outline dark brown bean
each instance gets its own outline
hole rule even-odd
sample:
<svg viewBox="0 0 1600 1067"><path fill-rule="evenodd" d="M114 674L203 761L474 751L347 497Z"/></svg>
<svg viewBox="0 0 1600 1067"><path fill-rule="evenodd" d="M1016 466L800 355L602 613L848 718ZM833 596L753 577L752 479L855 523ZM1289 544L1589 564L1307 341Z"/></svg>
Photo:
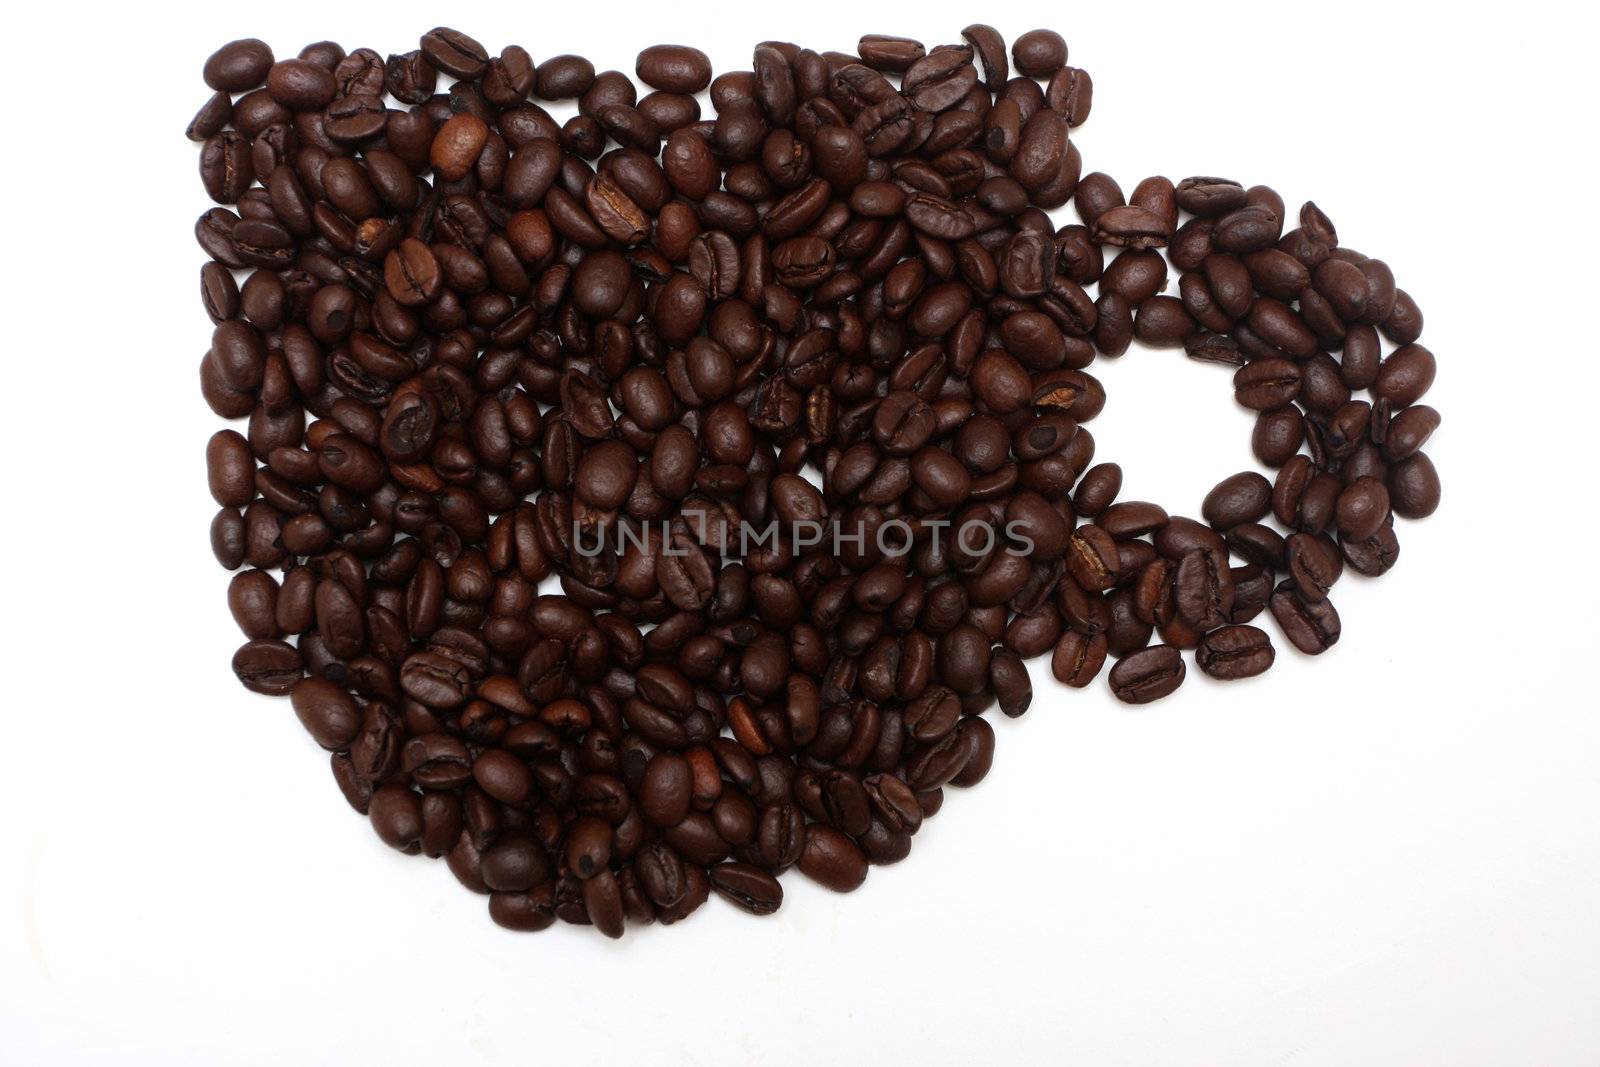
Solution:
<svg viewBox="0 0 1600 1067"><path fill-rule="evenodd" d="M1109 677L1113 694L1125 703L1145 704L1169 695L1181 685L1185 672L1185 665L1178 649L1165 645L1157 645L1129 655L1122 659L1112 668Z"/></svg>

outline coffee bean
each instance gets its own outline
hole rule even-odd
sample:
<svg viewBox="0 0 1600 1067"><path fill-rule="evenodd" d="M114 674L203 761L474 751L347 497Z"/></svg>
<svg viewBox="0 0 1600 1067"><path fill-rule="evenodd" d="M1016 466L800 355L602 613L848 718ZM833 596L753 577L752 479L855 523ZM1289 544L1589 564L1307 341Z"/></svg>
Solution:
<svg viewBox="0 0 1600 1067"><path fill-rule="evenodd" d="M246 688L269 695L287 695L302 675L303 663L299 651L292 645L278 639L256 639L246 643L235 653L232 663L234 673Z"/></svg>
<svg viewBox="0 0 1600 1067"><path fill-rule="evenodd" d="M1291 577L1302 596L1311 601L1323 600L1338 577L1341 567L1339 555L1325 540L1310 533L1299 532L1290 535L1286 542L1286 560Z"/></svg>
<svg viewBox="0 0 1600 1067"><path fill-rule="evenodd" d="M867 861L860 849L849 837L827 826L814 823L807 827L803 849L798 860L798 866L803 874L827 888L837 892L849 892L857 888L865 881L868 871Z"/></svg>
<svg viewBox="0 0 1600 1067"><path fill-rule="evenodd" d="M200 158L200 173L207 192L217 203L232 203L239 200L249 188L255 177L250 143L235 131L224 130L206 139L202 147Z"/></svg>
<svg viewBox="0 0 1600 1067"><path fill-rule="evenodd" d="M1359 573L1372 577L1384 574L1398 561L1399 545L1391 522L1381 527L1372 535L1364 540L1356 541L1340 538L1340 548L1346 562Z"/></svg>
<svg viewBox="0 0 1600 1067"><path fill-rule="evenodd" d="M1045 78L1066 64L1068 51L1066 43L1058 33L1044 28L1023 33L1012 45L1012 57L1019 74L1032 78Z"/></svg>
<svg viewBox="0 0 1600 1067"><path fill-rule="evenodd" d="M1419 451L1437 429L1441 420L1438 411L1426 405L1417 405L1405 409L1394 415L1384 433L1382 447L1383 457L1391 462L1399 462L1407 459Z"/></svg>
<svg viewBox="0 0 1600 1067"><path fill-rule="evenodd" d="M534 790L535 780L527 765L510 752L498 749L491 749L482 753L474 763L472 769L473 778L488 795L503 803L518 806L526 802Z"/></svg>
<svg viewBox="0 0 1600 1067"><path fill-rule="evenodd" d="M1271 483L1257 472L1247 471L1233 475L1219 483L1208 493L1202 505L1202 514L1208 523L1220 530L1229 530L1246 523L1253 523L1267 515L1271 506Z"/></svg>
<svg viewBox="0 0 1600 1067"><path fill-rule="evenodd" d="M1118 699L1130 704L1144 704L1168 696L1181 685L1185 672L1185 666L1180 652L1175 648L1165 645L1155 645L1122 658L1112 669L1109 676L1112 692Z"/></svg>
<svg viewBox="0 0 1600 1067"><path fill-rule="evenodd" d="M1342 536L1359 541L1369 539L1388 520L1390 510L1388 490L1382 481L1369 475L1355 479L1340 495L1336 508L1336 521Z"/></svg>
<svg viewBox="0 0 1600 1067"><path fill-rule="evenodd" d="M1230 568L1230 575L1234 584L1235 594L1229 621L1234 624L1245 624L1266 608L1272 589L1272 571L1266 564L1249 563Z"/></svg>
<svg viewBox="0 0 1600 1067"><path fill-rule="evenodd" d="M1261 462L1270 467L1281 467L1296 455L1304 442L1305 432L1303 415L1294 407L1281 407L1272 410L1264 411L1258 416L1252 435L1252 451Z"/></svg>
<svg viewBox="0 0 1600 1067"><path fill-rule="evenodd" d="M280 629L277 623L277 600L279 585L267 571L251 569L236 574L229 587L228 598L230 610L246 637L254 639L267 639L279 636Z"/></svg>
<svg viewBox="0 0 1600 1067"><path fill-rule="evenodd" d="M1274 652L1267 633L1251 625L1229 625L1212 631L1203 637L1196 652L1196 663L1206 675L1219 680L1232 680L1256 676L1270 668L1274 659Z"/></svg>
<svg viewBox="0 0 1600 1067"><path fill-rule="evenodd" d="M1104 663L1107 651L1107 637L1103 634L1087 635L1074 630L1068 630L1056 645L1052 661L1052 672L1058 681L1075 688L1086 687L1099 672Z"/></svg>
<svg viewBox="0 0 1600 1067"><path fill-rule="evenodd" d="M1397 345L1406 345L1415 342L1421 335L1423 319L1422 312L1411 297L1402 289L1395 289L1393 308L1387 317L1380 322L1379 327L1384 336Z"/></svg>
<svg viewBox="0 0 1600 1067"><path fill-rule="evenodd" d="M297 59L279 60L271 66L266 76L266 89L272 100L293 111L304 112L317 111L327 106L337 91L337 84L331 71L306 60Z"/></svg>
<svg viewBox="0 0 1600 1067"><path fill-rule="evenodd" d="M435 135L430 152L430 161L441 176L448 180L461 180L473 168L488 137L488 126L478 117L469 113L455 115L443 124Z"/></svg>
<svg viewBox="0 0 1600 1067"><path fill-rule="evenodd" d="M1319 654L1337 642L1341 632L1339 617L1329 599L1307 600L1292 579L1279 584L1272 596L1269 605L1272 613L1288 640L1300 651L1309 655Z"/></svg>
<svg viewBox="0 0 1600 1067"><path fill-rule="evenodd" d="M712 887L719 895L741 909L756 915L772 914L781 906L783 894L780 882L770 874L751 864L733 862L716 865L710 869L709 878Z"/></svg>
<svg viewBox="0 0 1600 1067"><path fill-rule="evenodd" d="M1392 409L1403 408L1414 403L1424 395L1432 384L1436 371L1436 361L1428 349L1413 343L1398 348L1383 361L1371 390L1377 399L1387 401Z"/></svg>
<svg viewBox="0 0 1600 1067"><path fill-rule="evenodd" d="M1010 649L999 649L991 656L989 674L989 685L994 691L1002 713L1013 718L1022 715L1030 706L1033 694L1032 686L1025 666L1020 656Z"/></svg>
<svg viewBox="0 0 1600 1067"><path fill-rule="evenodd" d="M1101 463L1085 472L1074 493L1073 504L1078 513L1087 518L1094 518L1100 515L1113 504L1121 488L1122 472L1120 466L1114 463Z"/></svg>
<svg viewBox="0 0 1600 1067"><path fill-rule="evenodd" d="M1215 218L1243 207L1246 202L1246 192L1241 184L1230 179L1197 176L1183 179L1176 187L1175 197L1179 207L1197 216L1208 218Z"/></svg>
<svg viewBox="0 0 1600 1067"><path fill-rule="evenodd" d="M211 89L231 93L240 93L262 85L275 60L271 48L259 39L250 38L233 41L221 47L205 61L203 75L206 83Z"/></svg>
<svg viewBox="0 0 1600 1067"><path fill-rule="evenodd" d="M1253 362L1239 369L1234 376L1235 396L1241 405L1256 411L1265 412L1281 408L1295 400L1300 392L1302 377L1300 367L1288 359L1270 358Z"/></svg>
<svg viewBox="0 0 1600 1067"><path fill-rule="evenodd" d="M1202 549L1187 552L1179 561L1173 580L1174 601L1179 615L1198 631L1204 632L1223 625L1231 613L1233 594L1231 578L1222 560L1215 554Z"/></svg>
<svg viewBox="0 0 1600 1067"><path fill-rule="evenodd" d="M1134 331L1136 338L1145 344L1159 348L1181 346L1195 332L1196 326L1180 300L1174 297L1157 295L1147 299L1135 310Z"/></svg>
<svg viewBox="0 0 1600 1067"><path fill-rule="evenodd" d="M670 827L679 824L689 813L692 797L692 773L689 763L679 756L671 753L659 753L651 759L646 767L640 787L639 800L641 814L652 825Z"/></svg>
<svg viewBox="0 0 1600 1067"><path fill-rule="evenodd" d="M235 430L222 430L214 434L207 447L207 468L211 494L218 504L234 507L242 507L249 504L256 496L256 462L248 441Z"/></svg>
<svg viewBox="0 0 1600 1067"><path fill-rule="evenodd" d="M1171 235L1172 225L1159 213L1137 205L1129 204L1111 207L1098 216L1093 225L1094 238L1102 243L1138 249L1164 247Z"/></svg>
<svg viewBox="0 0 1600 1067"><path fill-rule="evenodd" d="M404 853L414 854L420 851L420 840L423 830L420 800L416 792L399 783L387 783L376 789L371 798L368 815L375 832L384 843Z"/></svg>
<svg viewBox="0 0 1600 1067"><path fill-rule="evenodd" d="M316 742L329 750L343 749L354 739L361 726L361 718L354 700L344 689L330 681L319 677L304 677L295 682L290 695L297 716Z"/></svg>
<svg viewBox="0 0 1600 1067"><path fill-rule="evenodd" d="M484 883L490 890L501 892L524 892L547 880L552 873L550 862L539 842L529 835L516 833L501 834L481 855L481 872Z"/></svg>
<svg viewBox="0 0 1600 1067"><path fill-rule="evenodd" d="M419 240L407 238L394 250L387 254L384 269L385 285L390 296L401 305L416 306L431 302L438 294L443 283L443 273L438 261L429 247Z"/></svg>
<svg viewBox="0 0 1600 1067"><path fill-rule="evenodd" d="M1437 509L1441 494L1440 480L1430 458L1419 450L1406 459L1390 468L1387 481L1388 495L1395 514L1410 519L1425 518Z"/></svg>
<svg viewBox="0 0 1600 1067"><path fill-rule="evenodd" d="M636 72L641 81L657 89L676 93L693 94L704 90L711 82L711 64L705 54L697 49L682 45L655 45L639 53L636 65Z"/></svg>
<svg viewBox="0 0 1600 1067"><path fill-rule="evenodd" d="M469 79L478 77L487 67L488 55L483 46L473 38L453 29L440 26L423 35L420 42L421 52L434 67L456 78Z"/></svg>

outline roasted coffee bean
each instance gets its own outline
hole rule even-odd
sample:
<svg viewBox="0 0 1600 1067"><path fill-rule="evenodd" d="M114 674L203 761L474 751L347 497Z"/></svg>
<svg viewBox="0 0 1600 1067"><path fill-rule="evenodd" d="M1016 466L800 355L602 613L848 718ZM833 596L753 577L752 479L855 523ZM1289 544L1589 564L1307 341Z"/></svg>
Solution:
<svg viewBox="0 0 1600 1067"><path fill-rule="evenodd" d="M1131 204L1112 207L1099 215L1093 225L1094 237L1103 244L1140 249L1147 249L1165 246L1172 233L1172 225L1163 215L1144 207Z"/></svg>
<svg viewBox="0 0 1600 1067"><path fill-rule="evenodd" d="M288 695L302 676L304 666L301 654L294 646L278 639L255 639L240 647L233 657L232 667L235 674L246 688L269 695Z"/></svg>
<svg viewBox="0 0 1600 1067"><path fill-rule="evenodd" d="M1126 540L1154 533L1165 527L1171 519L1166 511L1158 505L1143 501L1121 501L1108 506L1097 519L1096 524L1114 538Z"/></svg>
<svg viewBox="0 0 1600 1067"><path fill-rule="evenodd" d="M474 167L488 139L489 129L482 119L470 113L461 113L453 116L441 126L434 137L430 151L430 161L441 176L450 181L462 180Z"/></svg>
<svg viewBox="0 0 1600 1067"><path fill-rule="evenodd" d="M993 654L990 662L989 685L994 691L1002 713L1010 717L1021 716L1031 704L1033 693L1027 670L1020 656L1012 650L1002 648Z"/></svg>
<svg viewBox="0 0 1600 1067"><path fill-rule="evenodd" d="M1168 645L1156 645L1124 657L1110 670L1109 679L1113 694L1120 700L1132 704L1144 704L1168 696L1181 685L1186 670L1180 651Z"/></svg>
<svg viewBox="0 0 1600 1067"><path fill-rule="evenodd" d="M221 47L205 61L203 75L206 83L211 89L238 94L255 88L263 84L274 61L272 50L262 41L252 38L233 41Z"/></svg>
<svg viewBox="0 0 1600 1067"><path fill-rule="evenodd" d="M660 753L650 759L639 786L638 801L641 814L652 825L663 827L675 826L689 814L692 798L692 769L687 761L674 753Z"/></svg>
<svg viewBox="0 0 1600 1067"><path fill-rule="evenodd" d="M474 763L472 770L475 781L487 794L500 802L514 806L519 806L527 801L535 788L535 778L525 763L510 752L502 749L491 749L482 753Z"/></svg>
<svg viewBox="0 0 1600 1067"><path fill-rule="evenodd" d="M1400 462L1416 454L1438 428L1441 420L1438 412L1426 404L1406 408L1393 416L1385 430L1381 447L1384 458L1391 462Z"/></svg>
<svg viewBox="0 0 1600 1067"><path fill-rule="evenodd" d="M481 855L480 868L484 884L490 890L501 892L520 892L529 890L548 879L552 873L550 861L540 843L529 835L514 832L499 836Z"/></svg>
<svg viewBox="0 0 1600 1067"><path fill-rule="evenodd" d="M1340 548L1345 561L1359 573L1372 577L1380 576L1393 567L1399 557L1399 545L1391 522L1381 527L1372 535L1364 540L1354 541L1341 537Z"/></svg>
<svg viewBox="0 0 1600 1067"><path fill-rule="evenodd" d="M1295 585L1306 600L1319 601L1326 598L1328 591L1338 578L1341 566L1338 554L1324 539L1309 533L1297 532L1288 537L1286 543L1286 556L1287 568Z"/></svg>
<svg viewBox="0 0 1600 1067"><path fill-rule="evenodd" d="M1339 616L1329 599L1306 600L1293 580L1287 580L1277 587L1269 602L1270 610L1289 641L1301 652L1310 655L1320 654L1338 641L1341 631Z"/></svg>
<svg viewBox="0 0 1600 1067"><path fill-rule="evenodd" d="M1256 522L1268 514L1271 507L1272 484L1258 472L1248 471L1236 474L1218 483L1207 495L1202 505L1202 516L1215 528L1226 531L1243 524Z"/></svg>
<svg viewBox="0 0 1600 1067"><path fill-rule="evenodd" d="M1233 606L1229 616L1230 622L1236 624L1246 623L1265 609L1272 590L1272 571L1267 564L1248 563L1230 569L1235 591Z"/></svg>
<svg viewBox="0 0 1600 1067"><path fill-rule="evenodd" d="M361 717L354 699L342 687L322 677L304 677L295 682L290 695L296 715L317 743L330 750L344 749L356 736L361 727Z"/></svg>
<svg viewBox="0 0 1600 1067"><path fill-rule="evenodd" d="M1080 527L1071 537L1067 554L1067 566L1074 579L1085 590L1102 591L1110 588L1116 583L1120 568L1119 553L1111 535L1102 525L1087 524Z"/></svg>
<svg viewBox="0 0 1600 1067"><path fill-rule="evenodd" d="M1261 462L1270 467L1281 467L1299 452L1305 437L1305 422L1302 414L1294 407L1280 407L1272 410L1263 411L1257 418L1252 436L1252 451Z"/></svg>
<svg viewBox="0 0 1600 1067"><path fill-rule="evenodd" d="M337 83L332 72L309 61L297 58L278 61L271 66L266 77L266 91L272 100L293 111L308 112L321 110L332 100L337 91Z"/></svg>
<svg viewBox="0 0 1600 1067"><path fill-rule="evenodd" d="M1366 540L1375 534L1388 520L1390 512L1389 492L1383 482L1371 476L1363 476L1350 483L1340 495L1336 507L1335 517L1341 536L1358 541Z"/></svg>
<svg viewBox="0 0 1600 1067"><path fill-rule="evenodd" d="M401 784L389 783L381 786L374 791L370 800L368 815L376 835L387 845L407 854L415 854L421 850L421 837L424 831L420 799L417 793Z"/></svg>
<svg viewBox="0 0 1600 1067"><path fill-rule="evenodd" d="M798 860L798 866L803 874L827 888L839 892L849 892L857 888L865 881L868 871L867 861L860 849L849 837L825 825L814 823L807 827L804 846Z"/></svg>
<svg viewBox="0 0 1600 1067"><path fill-rule="evenodd" d="M1215 218L1243 207L1247 201L1246 191L1240 183L1229 179L1213 177L1188 177L1176 185L1175 198L1179 207L1197 216L1205 218Z"/></svg>
<svg viewBox="0 0 1600 1067"><path fill-rule="evenodd" d="M783 895L781 883L768 872L750 864L733 862L714 865L709 872L710 887L726 900L745 911L758 915L772 914L781 906Z"/></svg>
<svg viewBox="0 0 1600 1067"><path fill-rule="evenodd" d="M438 27L423 35L420 42L420 48L423 54L434 67L456 78L471 79L477 77L485 71L488 61L488 54L482 45L474 39L459 31L444 27Z"/></svg>
<svg viewBox="0 0 1600 1067"><path fill-rule="evenodd" d="M250 143L236 131L224 130L206 139L201 148L200 163L200 174L208 194L218 203L234 203L242 198L255 178Z"/></svg>
<svg viewBox="0 0 1600 1067"><path fill-rule="evenodd" d="M1231 577L1221 559L1215 554L1202 549L1187 552L1178 563L1172 585L1175 605L1181 618L1201 633L1225 624L1231 612L1233 595Z"/></svg>
<svg viewBox="0 0 1600 1067"><path fill-rule="evenodd" d="M1119 465L1112 463L1103 463L1090 468L1079 481L1073 497L1073 504L1078 514L1086 518L1095 518L1101 515L1114 503L1122 484L1122 471Z"/></svg>
<svg viewBox="0 0 1600 1067"><path fill-rule="evenodd" d="M1229 625L1212 631L1203 637L1196 652L1196 664L1206 675L1219 680L1232 680L1256 676L1270 668L1274 659L1274 652L1268 635L1257 627L1246 625Z"/></svg>
<svg viewBox="0 0 1600 1067"><path fill-rule="evenodd" d="M777 909L790 866L841 892L862 884L870 865L898 862L950 787L974 786L992 767L997 738L984 712L1023 715L1034 697L1025 659L1050 651L1055 678L1080 689L1106 669L1117 698L1143 704L1179 687L1187 649L1208 676L1238 679L1267 669L1273 647L1250 621L1269 607L1296 648L1316 653L1339 636L1328 592L1344 568L1381 575L1399 556L1394 519L1430 514L1440 497L1427 447L1440 417L1422 402L1436 375L1417 307L1382 262L1341 247L1331 220L1307 203L1290 231L1279 194L1221 178L1146 177L1128 187L1083 165L1070 131L1088 117L1093 86L1058 34L967 26L958 44L867 34L849 55L766 41L743 70L722 73L690 43L645 47L629 76L570 54L544 60L440 26L397 55L321 42L283 59L254 38L226 44L202 64L209 97L188 127L209 207L195 224L211 343L199 366L203 398L223 418L249 420L207 443L213 554L231 571L227 607L246 639L232 665L247 688L284 696L330 759L343 795L396 850L442 857L504 927L537 931L560 919L618 937L628 921L677 923L715 893L758 915ZM1089 424L1108 402L1089 365L1139 342L1231 368L1237 402L1256 413L1252 451L1278 474L1235 473L1206 494L1197 521L1122 495L1123 468L1098 459ZM556 119L530 98L576 101L573 117ZM1082 222L1057 227L1048 214L1071 199Z"/></svg>
<svg viewBox="0 0 1600 1067"><path fill-rule="evenodd" d="M653 88L676 93L693 94L703 90L711 83L711 64L705 54L697 49L682 45L657 45L645 49L637 57L636 72L640 80Z"/></svg>
<svg viewBox="0 0 1600 1067"><path fill-rule="evenodd" d="M1045 29L1037 29L1023 34L1012 44L1012 57L1018 73L1031 78L1045 78L1066 64L1068 52L1067 45L1059 33Z"/></svg>
<svg viewBox="0 0 1600 1067"><path fill-rule="evenodd" d="M1134 329L1135 337L1143 343L1157 348L1182 346L1195 331L1196 325L1178 298L1157 295L1147 299L1135 310Z"/></svg>
<svg viewBox="0 0 1600 1067"><path fill-rule="evenodd" d="M1389 469L1387 481L1388 496L1395 514L1408 519L1425 518L1437 509L1441 494L1440 480L1430 459L1425 453L1418 451Z"/></svg>
<svg viewBox="0 0 1600 1067"><path fill-rule="evenodd" d="M1052 672L1058 681L1075 688L1086 687L1100 671L1104 663L1107 652L1107 637L1103 634L1087 635L1076 630L1070 630L1063 634L1056 645L1052 660Z"/></svg>
<svg viewBox="0 0 1600 1067"><path fill-rule="evenodd" d="M1267 412L1287 406L1298 397L1301 389L1302 375L1299 365L1287 359L1269 358L1253 362L1239 369L1234 376L1235 397L1242 406L1260 412Z"/></svg>
<svg viewBox="0 0 1600 1067"><path fill-rule="evenodd" d="M1402 289L1395 289L1394 302L1388 316L1379 323L1379 328L1385 337L1397 345L1405 345L1417 341L1422 331L1423 317L1420 309L1408 293Z"/></svg>
<svg viewBox="0 0 1600 1067"><path fill-rule="evenodd" d="M1436 371L1436 361L1428 349L1413 343L1398 348L1384 359L1372 388L1373 397L1387 402L1391 409L1397 410L1413 404L1424 395L1432 384Z"/></svg>

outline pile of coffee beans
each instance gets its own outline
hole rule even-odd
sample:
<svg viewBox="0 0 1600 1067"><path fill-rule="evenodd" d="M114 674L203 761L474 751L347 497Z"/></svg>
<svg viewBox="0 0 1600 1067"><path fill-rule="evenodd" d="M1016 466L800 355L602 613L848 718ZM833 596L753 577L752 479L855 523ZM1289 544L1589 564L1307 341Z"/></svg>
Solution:
<svg viewBox="0 0 1600 1067"><path fill-rule="evenodd" d="M197 221L203 302L216 327L199 371L206 402L247 431L220 430L208 444L214 553L234 575L228 603L246 638L232 665L246 688L289 697L349 801L394 849L441 858L504 927L534 931L561 919L620 936L627 921L675 923L715 893L757 915L778 909L788 867L842 892L903 856L950 786L972 786L989 772L995 740L984 710L1022 715L1033 692L1024 660L1051 651L1055 677L1080 688L1105 671L1115 697L1137 705L1169 695L1185 680L1185 652L1212 679L1250 678L1275 661L1263 611L1297 650L1316 655L1341 636L1329 592L1346 568L1377 576L1397 560L1393 517L1422 518L1437 506L1440 483L1422 448L1440 417L1421 401L1436 373L1417 307L1383 263L1341 246L1329 217L1308 202L1291 229L1278 194L1217 177L1143 179L1127 194L1105 173L1083 175L1070 131L1088 117L1093 87L1057 33L1035 29L1012 42L977 24L946 46L872 34L848 54L765 42L745 69L717 75L697 48L662 44L639 53L632 78L573 54L542 58L437 28L403 55L317 43L281 60L260 40L227 43L203 64L210 96L189 127L213 206ZM1276 478L1247 470L1220 481L1190 519L1120 495L1121 468L1095 459L1089 422L1106 399L1087 367L1138 342L1232 367L1235 400L1257 414L1252 448ZM1082 222L1057 226L1048 213L1072 201Z"/></svg>

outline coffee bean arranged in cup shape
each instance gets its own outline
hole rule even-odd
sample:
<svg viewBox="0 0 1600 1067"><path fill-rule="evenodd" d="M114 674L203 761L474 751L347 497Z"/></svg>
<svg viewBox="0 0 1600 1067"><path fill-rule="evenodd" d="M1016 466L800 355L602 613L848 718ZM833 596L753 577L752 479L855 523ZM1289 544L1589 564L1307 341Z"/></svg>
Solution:
<svg viewBox="0 0 1600 1067"><path fill-rule="evenodd" d="M1180 686L1185 676L1185 663L1178 649L1168 645L1155 645L1123 657L1110 672L1110 683L1115 696L1126 703L1143 704L1168 696Z"/></svg>
<svg viewBox="0 0 1600 1067"><path fill-rule="evenodd" d="M1196 653L1196 663L1207 676L1220 680L1232 680L1252 677L1265 672L1273 663L1275 656L1270 639L1266 632L1254 626L1241 624L1219 627L1202 637Z"/></svg>
<svg viewBox="0 0 1600 1067"><path fill-rule="evenodd" d="M680 922L715 895L756 916L779 911L788 869L841 893L908 855L922 823L991 770L997 738L986 712L1022 717L1034 702L1028 659L1048 654L1057 681L1143 706L1179 689L1189 656L1211 680L1253 678L1275 662L1268 616L1297 651L1315 656L1340 639L1334 584L1397 565L1397 521L1437 509L1435 355L1420 343L1422 313L1385 263L1345 247L1325 211L1230 178L1086 175L1075 134L1089 115L1093 83L1051 29L1007 38L981 23L939 42L868 33L848 53L766 41L744 69L719 73L694 43L663 43L601 64L571 53L542 57L436 26L395 54L322 42L281 52L253 37L226 43L200 64L205 89L190 125L206 208L195 226L210 344L199 364L203 398L226 421L205 446L213 554L233 574L225 600L243 638L231 668L249 690L286 697L347 799L391 848L444 860L502 927L527 932L576 923L616 938L631 924ZM1162 347L1227 368L1260 465L1217 482L1191 515L1123 495L1124 468L1099 458L1089 425L1108 403L1094 358L1176 359ZM574 101L577 114L561 123L540 102Z"/></svg>

